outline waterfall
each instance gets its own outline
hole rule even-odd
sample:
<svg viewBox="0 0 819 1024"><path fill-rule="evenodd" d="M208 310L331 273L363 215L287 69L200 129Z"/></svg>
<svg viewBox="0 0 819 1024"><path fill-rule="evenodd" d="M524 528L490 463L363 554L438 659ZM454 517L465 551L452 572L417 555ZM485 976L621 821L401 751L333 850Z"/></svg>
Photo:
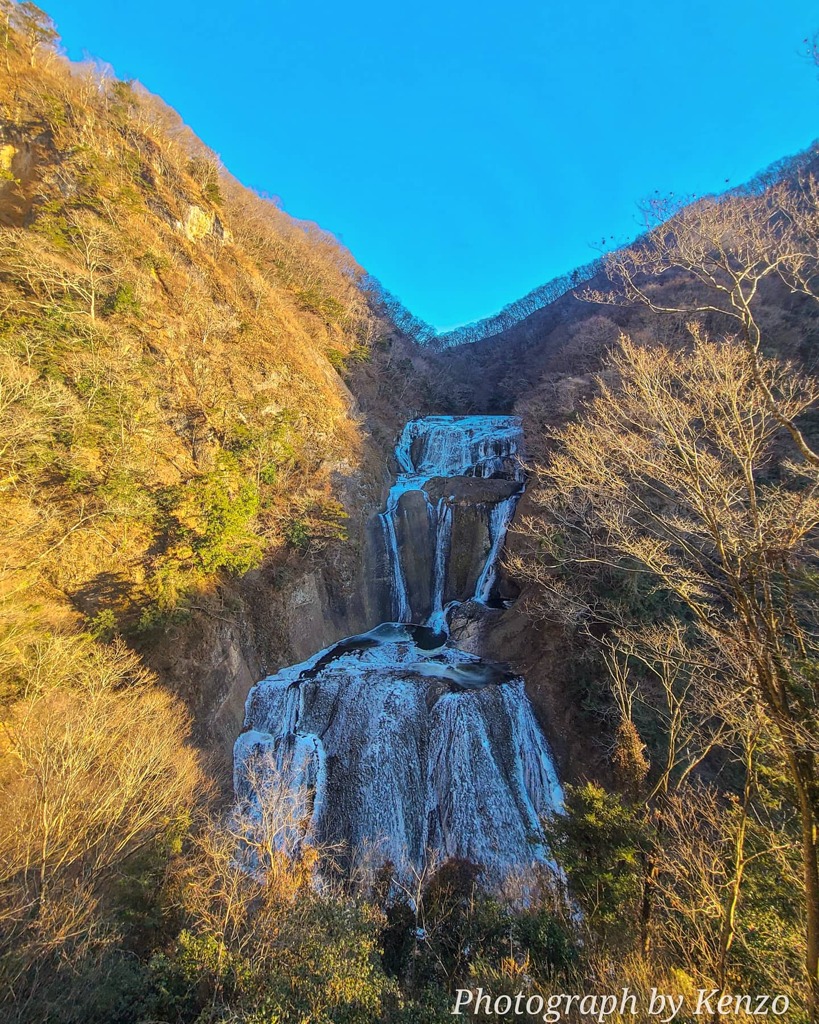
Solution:
<svg viewBox="0 0 819 1024"><path fill-rule="evenodd" d="M490 513L490 537L491 541L490 550L475 589L475 599L484 603L488 600L497 575L497 561L505 539L508 526L512 518L518 498L516 495L504 501L498 502Z"/></svg>
<svg viewBox="0 0 819 1024"><path fill-rule="evenodd" d="M432 610L426 624L440 632L445 632L447 628L446 612L444 601L447 562L450 552L452 524L452 509L442 497L435 508L429 507L435 521L435 554L433 567Z"/></svg>
<svg viewBox="0 0 819 1024"><path fill-rule="evenodd" d="M378 516L381 522L387 555L387 560L390 572L390 589L392 605L392 613L396 621L407 622L411 620L411 613L405 580L401 564L401 560L395 528L394 511L388 510Z"/></svg>
<svg viewBox="0 0 819 1024"><path fill-rule="evenodd" d="M430 416L411 421L404 428L396 444L395 457L402 474L415 474L423 477L472 475L480 477L491 477L494 472L510 471L516 480L523 481L523 471L516 459L522 439L521 421L518 417L489 416L452 417L448 416Z"/></svg>
<svg viewBox="0 0 819 1024"><path fill-rule="evenodd" d="M562 792L548 747L519 676L457 648L448 638L448 613L461 600L487 601L495 585L498 558L523 485L521 423L514 417L435 417L408 422L398 439L394 455L400 471L379 519L388 572L392 621L338 643L257 683L247 697L245 727L234 749L236 793L248 796L247 767L258 753L304 801L305 838L355 852L365 848L394 863L399 873L416 871L430 857L465 857L481 865L488 884L500 884L509 872L535 863L552 864L539 819L562 805ZM404 550L409 539L427 546L424 552ZM425 602L424 611L411 607L419 593ZM462 596L448 600L456 583L463 588Z"/></svg>
<svg viewBox="0 0 819 1024"><path fill-rule="evenodd" d="M519 418L482 416L460 417L432 416L410 421L402 431L395 447L395 458L401 472L390 491L385 510L381 515L383 541L390 578L390 597L393 617L399 621L412 621L413 616L396 528L402 496L413 490L424 494L434 546L429 611L423 618L427 625L446 632L447 614L459 601L445 602L454 512L453 505L442 497L433 503L427 491L433 483L462 478L506 482L519 485L515 493L489 501L487 508L488 550L473 592L462 595L463 599L472 598L485 603L490 595L497 576L496 564L525 478L519 456L522 440L522 427Z"/></svg>

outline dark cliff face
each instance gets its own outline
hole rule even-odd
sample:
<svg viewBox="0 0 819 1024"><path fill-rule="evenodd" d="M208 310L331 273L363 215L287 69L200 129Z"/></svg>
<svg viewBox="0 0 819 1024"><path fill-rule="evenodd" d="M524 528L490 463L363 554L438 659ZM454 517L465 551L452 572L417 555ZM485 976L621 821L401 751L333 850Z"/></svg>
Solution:
<svg viewBox="0 0 819 1024"><path fill-rule="evenodd" d="M411 609L416 610L421 622L428 617L432 608L432 580L434 568L435 544L435 532L434 525L428 513L428 503L422 491L415 490L403 494L399 500L396 518L396 532L399 550L402 556L402 565Z"/></svg>
<svg viewBox="0 0 819 1024"><path fill-rule="evenodd" d="M463 477L445 478L437 477L426 482L424 491L409 491L399 498L396 520L396 532L399 549L408 555L402 560L410 604L422 621L431 614L433 601L436 537L436 514L430 507L437 508L442 501L451 509L451 533L444 601L466 601L474 594L481 570L492 545L492 513L498 504L519 493L521 484L510 480ZM387 585L388 573L383 558L379 558L380 570L371 576L374 592L373 605L384 610L384 618L389 617ZM373 547L378 548L381 533L375 516L369 526Z"/></svg>

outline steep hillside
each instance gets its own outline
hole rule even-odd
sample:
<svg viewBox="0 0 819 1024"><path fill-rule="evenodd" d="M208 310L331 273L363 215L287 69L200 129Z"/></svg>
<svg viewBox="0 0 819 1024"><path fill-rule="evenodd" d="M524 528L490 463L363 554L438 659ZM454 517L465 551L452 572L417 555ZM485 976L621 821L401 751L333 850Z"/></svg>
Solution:
<svg viewBox="0 0 819 1024"><path fill-rule="evenodd" d="M400 334L382 312L380 295L346 250L314 225L298 222L237 183L169 108L136 84L120 82L55 56L48 21L26 6L14 8L0 81L0 290L2 294L2 475L5 518L2 561L7 644L3 669L9 696L24 691L37 646L79 629L104 642L122 634L186 700L206 733L226 694L236 703L262 668L305 652L366 617L361 605L352 608L359 512L378 497L383 464L369 429L387 439L408 399L395 394L387 412L378 394L402 355ZM344 383L358 368L362 406ZM299 616L290 593L301 586L308 609Z"/></svg>
<svg viewBox="0 0 819 1024"><path fill-rule="evenodd" d="M449 401L461 411L484 409L507 412L539 388L559 388L554 402L545 397L544 406L553 406L559 423L562 394L572 385L561 381L599 368L601 356L622 331L653 342L685 338L688 313L660 316L634 297L625 294L615 267L621 253L651 249L653 231L682 206L659 197L651 198L644 213L652 229L626 249L617 250L535 290L485 320L458 329L434 339L435 379L441 383L433 402ZM767 278L761 285L758 301L769 347L783 356L811 363L814 349L815 312L813 303L782 282ZM798 192L802 180L819 172L819 144L803 152L776 162L748 182L718 197L722 204L737 209L783 185ZM708 290L691 274L677 266L652 282L657 304L693 309ZM696 316L706 329L724 333L733 329L730 319L699 311ZM712 202L716 197L691 198L689 209ZM594 300L604 293L607 297L605 304Z"/></svg>

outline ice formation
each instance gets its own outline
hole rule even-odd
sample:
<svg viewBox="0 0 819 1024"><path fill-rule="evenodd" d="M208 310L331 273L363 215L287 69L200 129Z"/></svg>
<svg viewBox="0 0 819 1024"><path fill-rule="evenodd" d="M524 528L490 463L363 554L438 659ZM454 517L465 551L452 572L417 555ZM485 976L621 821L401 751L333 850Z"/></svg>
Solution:
<svg viewBox="0 0 819 1024"><path fill-rule="evenodd" d="M435 479L472 477L511 481L522 486L524 476L519 457L523 429L515 417L429 417L409 422L398 440L395 458L401 470L380 519L390 570L394 621L340 642L259 682L248 694L244 731L235 744L235 788L240 795L246 790L245 767L249 758L263 752L294 787L306 788L308 829L312 841L339 844L352 853L365 846L398 866L420 866L429 856L466 858L481 865L489 882L502 880L510 870L550 859L540 825L541 816L561 805L562 794L548 746L524 691L523 679L459 649L448 640L447 614L455 602L445 600L453 534L453 502L446 493L434 501L425 489ZM414 552L401 549L396 523L402 494L420 490L427 504L432 551L431 612L415 624L404 570ZM485 602L492 592L498 561L519 489L486 508L488 547L476 572L474 600Z"/></svg>

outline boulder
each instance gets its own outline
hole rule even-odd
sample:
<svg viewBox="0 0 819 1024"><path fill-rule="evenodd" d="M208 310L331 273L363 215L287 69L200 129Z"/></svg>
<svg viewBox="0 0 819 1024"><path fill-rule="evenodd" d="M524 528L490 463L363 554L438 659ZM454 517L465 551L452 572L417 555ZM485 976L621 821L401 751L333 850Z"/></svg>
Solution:
<svg viewBox="0 0 819 1024"><path fill-rule="evenodd" d="M189 205L183 222L181 226L184 234L191 241L198 241L212 232L216 218L213 212L206 211L195 205Z"/></svg>

